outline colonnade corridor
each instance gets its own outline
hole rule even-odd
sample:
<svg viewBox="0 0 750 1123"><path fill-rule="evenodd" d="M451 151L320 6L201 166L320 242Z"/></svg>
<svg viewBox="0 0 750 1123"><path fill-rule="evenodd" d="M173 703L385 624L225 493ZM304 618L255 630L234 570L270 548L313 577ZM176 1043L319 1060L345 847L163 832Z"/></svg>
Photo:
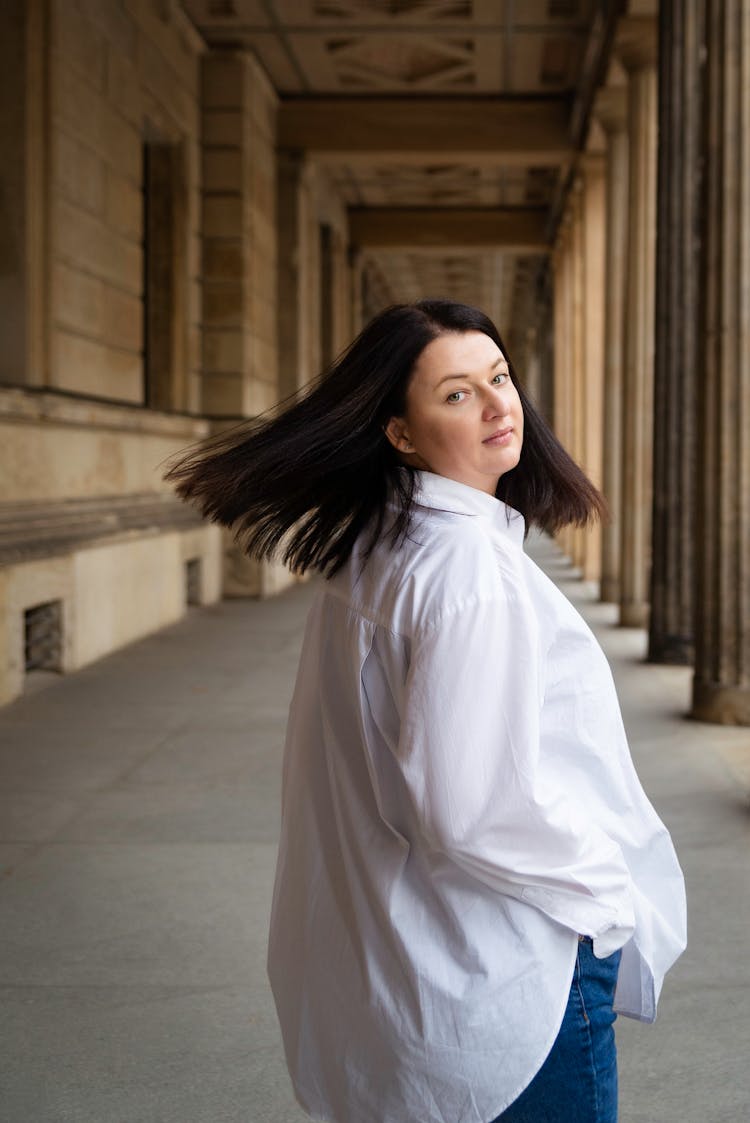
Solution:
<svg viewBox="0 0 750 1123"><path fill-rule="evenodd" d="M164 477L172 459L305 393L370 320L390 304L438 296L480 307L492 320L529 396L608 503L610 522L529 539L528 547L589 618L611 660L642 782L671 831L688 880L689 948L667 978L655 1026L619 1019L622 1123L738 1123L750 1118L750 871L750 0L78 0L6 0L0 7L0 141L5 155L0 205L0 1123L303 1123L288 1080L266 972L266 937L278 838L283 734L312 583L243 552L231 529L201 518Z"/></svg>
<svg viewBox="0 0 750 1123"><path fill-rule="evenodd" d="M194 610L174 625L18 699L0 712L0 860L0 1003L0 1119L11 1123L303 1123L290 1088L265 969L266 939L279 821L282 738L305 618L316 585L309 581L266 601L234 600ZM613 668L636 763L647 791L671 831L686 874L689 906L689 947L667 979L653 1027L617 1020L621 1081L621 1123L739 1123L750 1102L748 1021L750 900L747 866L749 773L741 751L746 730L689 721L683 716L690 669L645 664L646 631L615 626L617 614L548 539L536 537L526 547L585 615L601 641Z"/></svg>

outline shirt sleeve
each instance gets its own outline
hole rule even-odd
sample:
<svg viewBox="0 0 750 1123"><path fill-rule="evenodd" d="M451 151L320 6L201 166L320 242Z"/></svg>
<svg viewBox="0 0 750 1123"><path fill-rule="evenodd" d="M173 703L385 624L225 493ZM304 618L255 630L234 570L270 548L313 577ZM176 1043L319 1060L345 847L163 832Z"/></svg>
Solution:
<svg viewBox="0 0 750 1123"><path fill-rule="evenodd" d="M413 640L398 748L401 766L427 846L443 853L470 875L498 892L525 901L573 931L593 937L595 955L605 957L627 942L635 928L630 875L620 847L592 822L575 791L567 790L563 770L555 768L552 746L540 767L540 714L543 697L536 613L512 589L509 595L501 589L497 596L471 597L423 629Z"/></svg>

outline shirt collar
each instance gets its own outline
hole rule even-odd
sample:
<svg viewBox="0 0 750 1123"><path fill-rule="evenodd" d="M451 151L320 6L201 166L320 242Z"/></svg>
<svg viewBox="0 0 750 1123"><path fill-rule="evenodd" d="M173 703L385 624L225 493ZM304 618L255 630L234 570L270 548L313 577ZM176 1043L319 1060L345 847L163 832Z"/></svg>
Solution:
<svg viewBox="0 0 750 1123"><path fill-rule="evenodd" d="M488 519L496 529L508 536L519 545L523 543L525 531L525 521L522 514L498 498L468 485L428 471L416 470L414 499L420 506L460 514Z"/></svg>

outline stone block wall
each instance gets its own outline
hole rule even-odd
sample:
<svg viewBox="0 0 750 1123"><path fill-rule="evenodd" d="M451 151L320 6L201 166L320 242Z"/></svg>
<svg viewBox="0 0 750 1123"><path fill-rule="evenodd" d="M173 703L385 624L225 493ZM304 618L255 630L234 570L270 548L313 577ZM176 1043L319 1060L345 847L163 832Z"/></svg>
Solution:
<svg viewBox="0 0 750 1123"><path fill-rule="evenodd" d="M185 170L185 210L180 237L184 245L181 292L184 298L175 309L185 339L184 358L185 376L172 409L197 408L200 357L199 60L204 44L177 6L159 8L147 0L51 0L49 11L49 187L50 335L47 385L118 401L144 404L143 343L143 143L170 143L182 150Z"/></svg>
<svg viewBox="0 0 750 1123"><path fill-rule="evenodd" d="M172 491L161 477L174 456L216 430L271 409L289 390L303 386L321 370L324 339L327 360L349 343L352 321L346 209L325 172L302 154L287 186L293 221L279 209L285 165L277 149L278 94L252 52L207 46L177 0L8 0L0 9L0 138L6 157L0 220L0 503L52 504L70 499L116 499L127 508L144 493ZM73 541L48 557L17 552L0 570L0 705L24 689L23 614L55 600L61 605L62 671L70 671L178 618L185 611L188 562L191 590L200 573L200 604L227 596L270 595L296 580L282 565L258 564L239 552L229 531L207 525L175 530L155 526L82 544Z"/></svg>
<svg viewBox="0 0 750 1123"><path fill-rule="evenodd" d="M19 388L0 386L0 503L8 501L103 497L148 492L171 492L171 486L162 479L166 459L209 434L209 423L198 419L155 413L136 408L57 395L53 392L30 394Z"/></svg>

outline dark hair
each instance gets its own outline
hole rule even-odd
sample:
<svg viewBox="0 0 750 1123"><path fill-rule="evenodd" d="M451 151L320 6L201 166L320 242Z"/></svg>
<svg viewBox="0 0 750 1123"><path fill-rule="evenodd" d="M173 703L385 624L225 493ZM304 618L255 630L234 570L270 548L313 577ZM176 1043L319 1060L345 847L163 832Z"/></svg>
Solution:
<svg viewBox="0 0 750 1123"><path fill-rule="evenodd" d="M298 573L314 568L331 577L346 561L359 534L372 522L364 553L366 558L383 530L387 499L392 489L401 508L392 528L394 547L409 530L415 482L382 430L392 416L403 416L408 381L420 354L433 339L446 332L481 331L492 339L507 359L524 413L524 435L519 464L500 478L496 495L525 516L526 524L553 531L569 524L582 526L607 512L601 495L560 444L519 383L497 329L486 315L474 307L443 299L425 299L409 304L394 304L375 316L311 386L262 416L223 432L187 452L164 474L182 498L194 502L205 517L232 528L245 553L258 558L272 557L281 549L282 560Z"/></svg>

